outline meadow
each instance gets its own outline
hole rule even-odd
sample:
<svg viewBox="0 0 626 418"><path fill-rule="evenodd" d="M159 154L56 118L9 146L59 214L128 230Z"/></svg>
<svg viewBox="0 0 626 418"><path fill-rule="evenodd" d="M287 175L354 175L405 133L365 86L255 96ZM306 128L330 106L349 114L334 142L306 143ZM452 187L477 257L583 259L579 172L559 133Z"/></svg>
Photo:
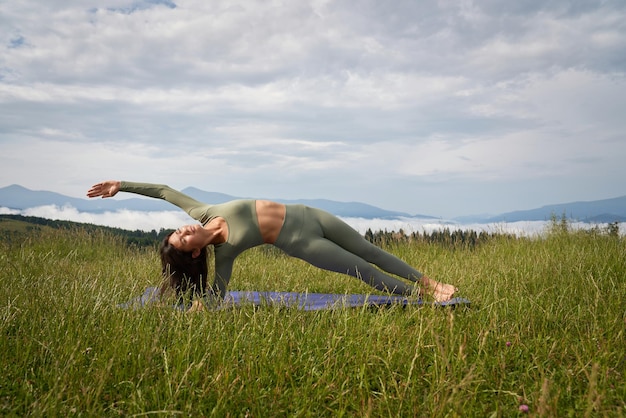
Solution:
<svg viewBox="0 0 626 418"><path fill-rule="evenodd" d="M282 416L307 417L329 416L476 417L544 416L557 417L613 417L626 416L626 239L602 230L574 231L556 223L539 238L495 237L474 247L408 242L386 244L385 248L434 278L457 284L461 296L472 300L472 307L452 309L427 306L340 309L311 312L288 308L247 306L192 314L156 306L140 309L122 309L117 306L159 283L158 257L154 249L132 246L105 231L32 227L9 221L1 223L12 232L0 240L0 359L0 416L182 416L257 417ZM246 253L237 260L230 290L273 290L346 293L372 293L371 289L353 278L324 272L263 246Z"/></svg>

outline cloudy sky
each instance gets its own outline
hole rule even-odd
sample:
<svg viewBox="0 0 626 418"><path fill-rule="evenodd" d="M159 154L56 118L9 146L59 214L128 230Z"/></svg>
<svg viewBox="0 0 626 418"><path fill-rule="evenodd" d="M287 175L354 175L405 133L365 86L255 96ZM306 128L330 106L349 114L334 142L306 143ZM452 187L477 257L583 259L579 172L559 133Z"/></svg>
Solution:
<svg viewBox="0 0 626 418"><path fill-rule="evenodd" d="M237 196L292 199L315 198L364 202L388 209L443 217L526 209L553 203L610 198L626 195L626 4L623 0L583 1L343 0L255 1L211 0L101 0L97 2L58 0L0 1L0 188L13 184L80 197L92 183L109 178L164 183L180 189L190 186Z"/></svg>

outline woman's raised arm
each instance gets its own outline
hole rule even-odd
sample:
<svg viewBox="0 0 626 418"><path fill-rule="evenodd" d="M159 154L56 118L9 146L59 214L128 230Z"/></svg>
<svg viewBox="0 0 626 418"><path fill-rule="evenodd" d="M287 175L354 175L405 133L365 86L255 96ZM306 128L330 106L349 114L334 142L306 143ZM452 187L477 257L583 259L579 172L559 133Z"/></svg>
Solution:
<svg viewBox="0 0 626 418"><path fill-rule="evenodd" d="M88 198L99 197L106 198L115 196L119 191L137 194L145 196L164 200L184 210L193 218L202 223L207 222L206 216L206 209L209 205L198 201L183 193L163 184L141 183L125 181L108 180L94 185L87 193Z"/></svg>

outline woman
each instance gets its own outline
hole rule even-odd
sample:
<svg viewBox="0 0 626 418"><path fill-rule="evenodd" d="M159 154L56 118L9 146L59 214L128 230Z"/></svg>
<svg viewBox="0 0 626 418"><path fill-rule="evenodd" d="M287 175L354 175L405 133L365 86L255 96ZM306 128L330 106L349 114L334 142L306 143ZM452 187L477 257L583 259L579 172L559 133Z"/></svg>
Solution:
<svg viewBox="0 0 626 418"><path fill-rule="evenodd" d="M421 294L430 294L437 303L451 299L457 289L452 285L440 283L425 276L401 260L372 244L351 227L336 217L324 211L302 205L287 205L266 200L236 200L221 204L211 205L202 203L165 185L110 180L96 184L87 192L87 196L107 198L115 196L119 191L128 192L165 200L184 210L202 225L186 225L169 234L163 241L160 250L164 277L168 279L161 291L167 287L175 289L178 295L190 290L204 295L208 271L206 246L214 245L215 275L211 291L223 299L230 279L235 258L245 250L263 244L272 244L291 256L299 258L319 268L356 277L378 290L403 295L413 294L414 287L384 272L396 275L419 284Z"/></svg>

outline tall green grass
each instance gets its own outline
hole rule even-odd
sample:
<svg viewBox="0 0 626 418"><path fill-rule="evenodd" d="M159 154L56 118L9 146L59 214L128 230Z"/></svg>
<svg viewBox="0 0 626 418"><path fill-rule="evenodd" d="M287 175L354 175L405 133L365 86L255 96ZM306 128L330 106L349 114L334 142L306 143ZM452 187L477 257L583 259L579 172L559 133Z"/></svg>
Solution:
<svg viewBox="0 0 626 418"><path fill-rule="evenodd" d="M624 416L626 412L626 244L623 238L596 232L575 232L556 229L540 239L495 239L474 249L451 249L436 245L397 244L386 248L431 276L456 284L472 303L471 308L447 309L424 307L361 308L314 312L272 307L245 307L187 315L167 308L121 309L116 305L132 298L159 281L158 255L152 250L128 248L121 240L102 233L42 230L0 243L0 319L2 370L0 377L0 415L12 416L341 416L517 416L522 403L536 416ZM368 293L372 290L355 279L324 272L265 247L246 252L237 262L230 289Z"/></svg>

